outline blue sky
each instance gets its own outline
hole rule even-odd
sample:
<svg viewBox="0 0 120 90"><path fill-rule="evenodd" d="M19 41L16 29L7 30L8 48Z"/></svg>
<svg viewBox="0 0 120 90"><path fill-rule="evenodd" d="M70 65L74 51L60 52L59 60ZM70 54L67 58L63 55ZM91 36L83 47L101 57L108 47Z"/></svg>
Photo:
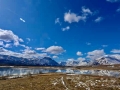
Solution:
<svg viewBox="0 0 120 90"><path fill-rule="evenodd" d="M119 42L120 36L119 38L120 30L120 0L65 0L11 0L0 0L0 35L0 54L3 54L29 58L30 57L43 57L48 56L55 59L56 61L77 60L94 59L104 55L113 55L118 58L120 57L120 40Z"/></svg>

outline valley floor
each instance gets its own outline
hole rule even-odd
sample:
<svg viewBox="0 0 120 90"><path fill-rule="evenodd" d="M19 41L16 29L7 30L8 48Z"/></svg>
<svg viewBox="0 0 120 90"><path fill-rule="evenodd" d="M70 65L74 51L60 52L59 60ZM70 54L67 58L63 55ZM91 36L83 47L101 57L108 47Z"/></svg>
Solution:
<svg viewBox="0 0 120 90"><path fill-rule="evenodd" d="M63 74L57 73L59 74L54 73L50 73L48 74L31 75L30 75L26 77L13 79L1 80L0 81L0 90L120 90L120 78L109 77L105 76L99 76L85 75L81 75L67 74Z"/></svg>

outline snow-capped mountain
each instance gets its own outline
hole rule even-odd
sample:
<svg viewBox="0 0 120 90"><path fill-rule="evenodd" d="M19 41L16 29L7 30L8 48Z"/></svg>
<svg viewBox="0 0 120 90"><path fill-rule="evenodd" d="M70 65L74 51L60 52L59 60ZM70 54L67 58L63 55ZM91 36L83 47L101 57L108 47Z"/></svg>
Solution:
<svg viewBox="0 0 120 90"><path fill-rule="evenodd" d="M9 65L13 66L11 65L26 66L79 66L94 65L109 65L116 64L120 64L120 59L117 58L113 56L109 55L103 56L92 61L93 62L88 62L84 60L85 61L75 60L70 60L63 62L58 63L54 60L53 60L49 57L45 57L41 59L39 58L25 58L12 56L4 55L0 55L0 65Z"/></svg>
<svg viewBox="0 0 120 90"><path fill-rule="evenodd" d="M62 62L58 63L62 66L78 66L79 65L79 61L75 60L71 60L64 62Z"/></svg>
<svg viewBox="0 0 120 90"><path fill-rule="evenodd" d="M69 60L65 62L60 62L59 64L62 66L85 66L89 65L87 66L92 65L107 65L120 64L120 59L117 58L111 55L106 55L101 57L100 57L94 60L89 61L87 60L82 61L78 60Z"/></svg>
<svg viewBox="0 0 120 90"><path fill-rule="evenodd" d="M76 60L69 60L65 62L62 62L58 63L62 66L84 66L88 65L88 62L84 61Z"/></svg>
<svg viewBox="0 0 120 90"><path fill-rule="evenodd" d="M80 62L79 60L69 60L66 62L66 66L78 66Z"/></svg>
<svg viewBox="0 0 120 90"><path fill-rule="evenodd" d="M24 58L11 56L5 55L0 55L0 65L20 65L18 66L22 65L33 66L59 66L59 65L56 61L51 59L52 58L47 57L41 58L43 59L37 58Z"/></svg>
<svg viewBox="0 0 120 90"><path fill-rule="evenodd" d="M59 65L62 66L66 66L66 62L59 62Z"/></svg>
<svg viewBox="0 0 120 90"><path fill-rule="evenodd" d="M99 58L96 59L93 63L93 65L109 65L116 64L120 64L120 59L117 59L117 58L113 56L110 56L106 55L108 56L103 56Z"/></svg>

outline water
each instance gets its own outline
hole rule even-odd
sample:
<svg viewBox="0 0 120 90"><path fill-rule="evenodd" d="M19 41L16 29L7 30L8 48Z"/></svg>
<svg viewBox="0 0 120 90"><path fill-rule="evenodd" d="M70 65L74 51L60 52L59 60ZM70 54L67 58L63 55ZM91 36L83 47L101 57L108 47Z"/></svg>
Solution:
<svg viewBox="0 0 120 90"><path fill-rule="evenodd" d="M25 75L32 74L48 73L57 73L72 74L79 74L77 75L82 74L92 75L107 76L120 77L120 72L118 71L103 70L75 70L74 68L74 70L70 68L64 69L57 69L53 68L55 69L47 68L21 68L7 67L0 67L0 76L10 76L8 77L13 76L17 76L21 77Z"/></svg>

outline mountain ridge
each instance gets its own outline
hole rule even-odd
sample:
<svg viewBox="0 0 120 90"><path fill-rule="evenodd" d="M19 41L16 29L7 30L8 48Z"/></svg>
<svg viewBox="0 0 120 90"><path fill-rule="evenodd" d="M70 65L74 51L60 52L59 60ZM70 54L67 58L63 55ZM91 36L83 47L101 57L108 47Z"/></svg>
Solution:
<svg viewBox="0 0 120 90"><path fill-rule="evenodd" d="M0 55L0 65L11 65L24 66L59 66L59 64L54 60L48 57L45 57L41 59L39 58L25 58L12 56L4 55Z"/></svg>
<svg viewBox="0 0 120 90"><path fill-rule="evenodd" d="M26 58L18 57L7 55L0 55L0 65L4 65L17 66L82 66L97 65L107 65L120 64L120 59L116 58L117 57L109 56L110 55L100 57L90 62L85 61L87 60L82 61L78 60L72 60L61 62L59 63L54 60L53 59L49 57L39 58Z"/></svg>

